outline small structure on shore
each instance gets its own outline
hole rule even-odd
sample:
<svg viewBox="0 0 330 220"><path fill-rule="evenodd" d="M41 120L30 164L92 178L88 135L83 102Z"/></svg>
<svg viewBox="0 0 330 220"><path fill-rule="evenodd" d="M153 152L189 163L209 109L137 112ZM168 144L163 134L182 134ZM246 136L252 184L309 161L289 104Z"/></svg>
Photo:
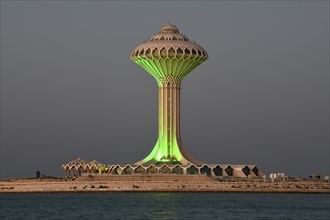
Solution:
<svg viewBox="0 0 330 220"><path fill-rule="evenodd" d="M256 165L240 165L206 164L200 165L200 166L192 164L186 166L179 164L151 164L147 166L142 164L136 165L132 164L122 165L111 165L107 166L107 170L106 175L119 175L123 176L132 175L168 175L166 174L173 175L179 174L188 175L203 175L217 178L218 177L249 177L253 178L256 177L260 177L264 175ZM87 173L82 176L90 175ZM100 171L99 174L104 175Z"/></svg>
<svg viewBox="0 0 330 220"><path fill-rule="evenodd" d="M89 174L93 173L97 173L98 171L99 166L103 166L102 165L99 161L95 160L89 162L85 160L78 158L76 159L71 161L66 164L63 164L62 167L62 171L63 169L66 173L66 177L76 176L76 172L77 174L77 176L81 176L83 173L87 173Z"/></svg>
<svg viewBox="0 0 330 220"><path fill-rule="evenodd" d="M318 173L313 174L309 175L309 178L313 180L320 180L325 179L326 180L327 179L328 181L329 177L328 175L326 178L326 175Z"/></svg>
<svg viewBox="0 0 330 220"><path fill-rule="evenodd" d="M270 179L286 179L286 177L285 173L270 173L269 175Z"/></svg>

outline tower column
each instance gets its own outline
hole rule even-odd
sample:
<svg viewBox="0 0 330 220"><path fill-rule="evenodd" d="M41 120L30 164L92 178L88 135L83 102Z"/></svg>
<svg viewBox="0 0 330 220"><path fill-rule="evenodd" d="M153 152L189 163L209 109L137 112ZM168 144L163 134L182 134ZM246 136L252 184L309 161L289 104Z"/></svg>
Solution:
<svg viewBox="0 0 330 220"><path fill-rule="evenodd" d="M158 81L158 139L156 144L151 153L143 160L136 163L137 164L160 163L180 163L183 165L187 165L191 163L200 164L200 162L195 159L188 154L184 148L182 142L180 134L180 95L181 87L180 89L181 81L179 80L175 80L171 77L161 80L163 81Z"/></svg>
<svg viewBox="0 0 330 220"><path fill-rule="evenodd" d="M179 104L180 96L180 81L170 82L165 82L159 84L159 115L158 144L160 153L158 156L160 161L169 162L176 162L181 160L182 156L179 150L180 130L180 102Z"/></svg>

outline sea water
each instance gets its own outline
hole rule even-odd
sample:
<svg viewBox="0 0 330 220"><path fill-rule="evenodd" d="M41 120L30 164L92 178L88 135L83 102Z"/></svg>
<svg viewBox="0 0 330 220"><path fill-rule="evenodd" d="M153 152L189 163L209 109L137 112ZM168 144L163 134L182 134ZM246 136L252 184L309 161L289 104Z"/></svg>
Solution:
<svg viewBox="0 0 330 220"><path fill-rule="evenodd" d="M0 219L82 219L166 219L199 219L203 220L210 219L264 219L317 220L330 220L330 194L262 194L240 193L76 193L64 194L0 194Z"/></svg>

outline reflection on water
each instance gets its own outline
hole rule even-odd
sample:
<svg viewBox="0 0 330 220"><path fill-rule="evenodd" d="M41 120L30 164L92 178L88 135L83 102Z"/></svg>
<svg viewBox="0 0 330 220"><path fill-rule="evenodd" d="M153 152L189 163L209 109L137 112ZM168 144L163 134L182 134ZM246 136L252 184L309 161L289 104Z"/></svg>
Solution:
<svg viewBox="0 0 330 220"><path fill-rule="evenodd" d="M308 219L318 220L329 219L330 215L330 199L329 195L306 194L265 194L197 193L107 193L101 194L93 193L87 194L1 194L0 207L0 219L99 219L198 219L292 219L294 220Z"/></svg>

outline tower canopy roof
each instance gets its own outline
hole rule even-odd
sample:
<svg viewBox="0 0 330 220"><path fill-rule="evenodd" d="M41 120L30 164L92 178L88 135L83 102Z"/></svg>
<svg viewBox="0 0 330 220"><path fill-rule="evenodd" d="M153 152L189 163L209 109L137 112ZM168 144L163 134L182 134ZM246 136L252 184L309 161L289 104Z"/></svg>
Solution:
<svg viewBox="0 0 330 220"><path fill-rule="evenodd" d="M180 80L186 76L192 70L203 62L208 59L208 55L205 49L195 42L189 40L184 34L180 33L179 29L173 24L168 23L163 25L158 33L154 35L146 41L135 48L131 54L130 58L153 76L155 77L159 84L163 84L164 80L170 77L176 80Z"/></svg>

